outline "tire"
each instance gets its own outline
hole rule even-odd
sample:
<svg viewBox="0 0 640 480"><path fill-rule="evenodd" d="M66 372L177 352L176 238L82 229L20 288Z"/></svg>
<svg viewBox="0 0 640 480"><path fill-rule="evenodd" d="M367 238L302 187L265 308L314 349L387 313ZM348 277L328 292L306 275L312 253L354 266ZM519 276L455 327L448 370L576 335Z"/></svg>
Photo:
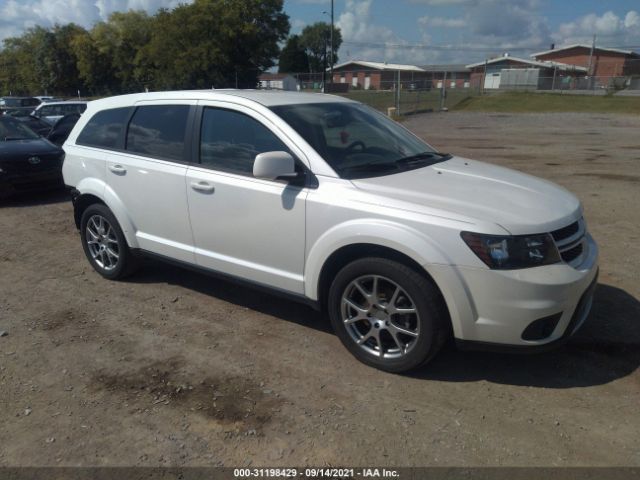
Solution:
<svg viewBox="0 0 640 480"><path fill-rule="evenodd" d="M345 347L361 362L385 371L396 373L405 372L425 364L437 354L445 340L449 331L448 315L440 292L430 279L401 263L383 258L368 257L354 261L340 270L329 289L328 306L332 326Z"/></svg>
<svg viewBox="0 0 640 480"><path fill-rule="evenodd" d="M84 252L93 268L104 277L111 280L117 280L125 278L133 273L137 269L138 263L128 246L124 235L120 226L112 212L104 204L93 204L86 208L81 217L81 240Z"/></svg>

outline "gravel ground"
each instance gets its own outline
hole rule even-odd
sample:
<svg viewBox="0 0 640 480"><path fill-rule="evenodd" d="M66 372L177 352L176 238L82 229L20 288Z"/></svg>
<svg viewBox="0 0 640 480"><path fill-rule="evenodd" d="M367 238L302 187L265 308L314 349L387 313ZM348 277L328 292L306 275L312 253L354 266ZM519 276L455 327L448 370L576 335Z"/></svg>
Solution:
<svg viewBox="0 0 640 480"><path fill-rule="evenodd" d="M566 114L524 115L449 113L414 116L404 124L442 150L522 170L559 182L582 198L589 227L602 249L600 283L590 321L568 345L545 355L521 356L458 352L449 347L423 371L404 376L386 374L360 364L345 351L322 316L306 307L170 266L151 262L128 282L108 282L94 273L85 260L72 218L72 207L63 194L53 193L13 199L0 206L0 329L9 333L0 340L0 466L93 465L198 466L386 465L393 466L454 465L639 465L640 337L640 117Z"/></svg>

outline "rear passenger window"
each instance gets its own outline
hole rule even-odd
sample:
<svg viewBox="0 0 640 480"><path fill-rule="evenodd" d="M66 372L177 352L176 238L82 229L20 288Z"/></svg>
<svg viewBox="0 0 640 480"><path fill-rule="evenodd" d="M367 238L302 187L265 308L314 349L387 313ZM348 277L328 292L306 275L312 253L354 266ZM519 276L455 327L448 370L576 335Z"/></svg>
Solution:
<svg viewBox="0 0 640 480"><path fill-rule="evenodd" d="M190 107L186 105L155 105L138 107L130 122L126 142L126 150L143 155L171 160L184 161L185 137L188 115Z"/></svg>
<svg viewBox="0 0 640 480"><path fill-rule="evenodd" d="M234 111L215 108L205 108L202 121L200 155L200 161L202 165L218 170L252 176L255 157L260 153L275 151L289 151L285 144L266 127L247 115Z"/></svg>
<svg viewBox="0 0 640 480"><path fill-rule="evenodd" d="M127 119L130 112L130 108L118 108L114 109L104 110L97 113L91 118L78 137L76 143L82 145L112 149L121 147L119 142Z"/></svg>

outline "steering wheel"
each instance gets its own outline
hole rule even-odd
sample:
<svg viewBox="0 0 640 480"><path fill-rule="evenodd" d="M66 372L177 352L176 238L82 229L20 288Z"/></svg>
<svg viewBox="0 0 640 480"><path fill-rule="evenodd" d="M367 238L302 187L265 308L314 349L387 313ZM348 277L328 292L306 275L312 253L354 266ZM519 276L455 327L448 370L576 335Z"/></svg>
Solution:
<svg viewBox="0 0 640 480"><path fill-rule="evenodd" d="M353 151L356 147L360 147L362 152L363 151L366 150L366 146L365 145L362 141L358 140L353 142L345 148L349 152Z"/></svg>

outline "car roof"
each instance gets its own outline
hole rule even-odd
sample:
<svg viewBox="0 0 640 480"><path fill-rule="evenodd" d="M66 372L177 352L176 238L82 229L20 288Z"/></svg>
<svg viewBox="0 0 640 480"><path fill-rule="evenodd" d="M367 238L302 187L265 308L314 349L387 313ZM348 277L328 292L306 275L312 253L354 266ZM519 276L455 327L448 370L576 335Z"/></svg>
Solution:
<svg viewBox="0 0 640 480"><path fill-rule="evenodd" d="M267 107L282 105L341 102L348 103L353 101L340 96L317 93L311 93L291 91L262 90L218 89L212 90L198 90L153 92L110 97L90 102L103 108L127 106L143 101L166 100L222 100L243 99L258 103Z"/></svg>
<svg viewBox="0 0 640 480"><path fill-rule="evenodd" d="M88 101L76 100L66 100L68 101L63 101L47 102L40 105L43 106L62 105L73 104L86 104L90 103Z"/></svg>

